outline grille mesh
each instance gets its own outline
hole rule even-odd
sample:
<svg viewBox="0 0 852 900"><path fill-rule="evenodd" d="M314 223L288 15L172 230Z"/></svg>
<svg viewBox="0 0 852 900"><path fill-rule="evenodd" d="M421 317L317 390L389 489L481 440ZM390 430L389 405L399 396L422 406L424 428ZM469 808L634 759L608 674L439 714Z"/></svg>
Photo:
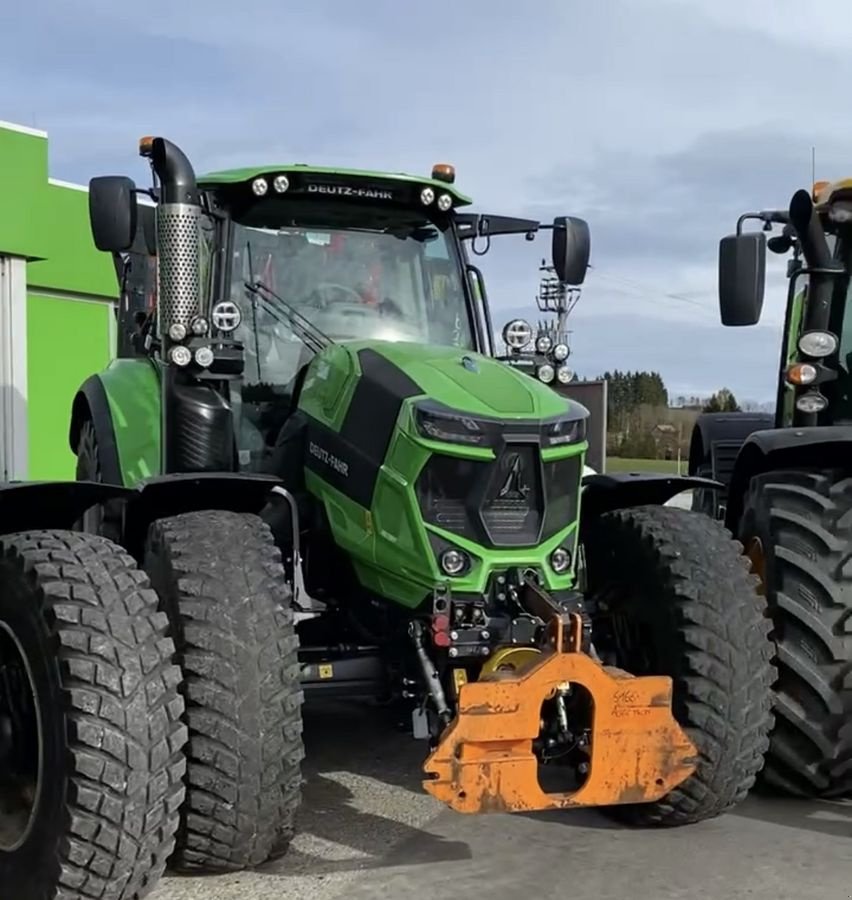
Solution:
<svg viewBox="0 0 852 900"><path fill-rule="evenodd" d="M193 317L199 314L201 288L200 267L200 223L202 211L199 207L187 204L162 204L157 210L158 270L158 291L160 330L165 334L171 324L178 323L188 325Z"/></svg>

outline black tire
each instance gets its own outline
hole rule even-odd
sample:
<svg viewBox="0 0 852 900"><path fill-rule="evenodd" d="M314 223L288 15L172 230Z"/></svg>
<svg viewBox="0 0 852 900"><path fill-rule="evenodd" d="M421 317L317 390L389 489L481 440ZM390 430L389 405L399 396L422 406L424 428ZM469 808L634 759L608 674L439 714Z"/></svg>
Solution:
<svg viewBox="0 0 852 900"><path fill-rule="evenodd" d="M771 688L774 677L765 604L740 546L719 523L702 514L675 508L654 506L621 510L604 515L591 524L585 543L588 591L592 605L605 604L593 616L593 638L600 653L613 652L615 665L635 675L668 675L673 678L673 714L700 752L697 771L658 803L612 806L606 811L619 820L639 825L683 825L718 816L740 803L752 787L763 762L772 725ZM613 627L618 620L633 628L632 636L619 640Z"/></svg>
<svg viewBox="0 0 852 900"><path fill-rule="evenodd" d="M21 756L13 753L0 766L5 798L4 849L0 849L0 895L13 900L138 900L152 892L174 847L184 789L186 728L182 721L184 703L178 691L180 670L173 662L174 646L167 634L167 617L157 610L157 598L146 577L123 550L101 538L72 532L44 531L0 537L0 668L22 674L17 683L26 686L29 709L39 710L41 741L33 730L35 752ZM20 806L14 829L9 828L13 786L18 801L35 796L34 812ZM0 713L22 707L0 689ZM17 727L19 738L29 730Z"/></svg>
<svg viewBox="0 0 852 900"><path fill-rule="evenodd" d="M751 480L738 533L747 550L755 537L762 545L766 593L772 622L778 672L775 706L776 723L761 781L766 786L794 796L834 798L852 795L852 685L852 480L847 473L790 470L768 473Z"/></svg>
<svg viewBox="0 0 852 900"><path fill-rule="evenodd" d="M95 428L91 419L86 419L81 427L77 448L76 480L104 483L103 473L100 461L99 448ZM101 535L117 543L121 542L121 516L120 501L113 500L103 504L99 504L89 509L75 526L78 530Z"/></svg>
<svg viewBox="0 0 852 900"><path fill-rule="evenodd" d="M154 522L149 532L144 562L171 622L183 671L189 733L187 792L173 865L180 870L220 872L255 867L286 852L294 832L294 819L301 800L302 702L298 649L291 598L278 548L267 525L257 516L205 510Z"/></svg>

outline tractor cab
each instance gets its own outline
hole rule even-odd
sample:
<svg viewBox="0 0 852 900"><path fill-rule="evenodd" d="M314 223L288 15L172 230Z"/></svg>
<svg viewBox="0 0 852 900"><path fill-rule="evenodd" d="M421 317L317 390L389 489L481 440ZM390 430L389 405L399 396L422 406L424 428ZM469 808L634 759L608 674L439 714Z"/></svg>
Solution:
<svg viewBox="0 0 852 900"><path fill-rule="evenodd" d="M114 253L123 289L120 357L146 356L167 366L178 389L165 405L167 419L194 423L196 418L178 410L183 403L202 403L205 423L223 435L233 430L236 459L211 458L164 459L163 471L227 470L266 471L283 426L294 409L309 365L320 350L333 344L370 339L495 355L493 331L484 280L468 254L482 255L495 235L522 234L530 241L542 230L552 231L552 269L561 284L583 281L589 258L588 226L581 220L560 216L551 225L525 219L464 213L471 200L456 188L453 166L436 164L429 177L302 165L266 166L215 172L196 177L183 153L167 140L143 138L139 153L150 160L156 179L152 190L139 190L128 178L96 177L90 184L91 220L97 247ZM225 402L198 400L199 386L215 387ZM156 205L138 201L137 195L149 196ZM159 250L159 269L150 263Z"/></svg>
<svg viewBox="0 0 852 900"><path fill-rule="evenodd" d="M746 213L739 217L736 233L721 239L719 262L719 300L722 325L747 326L759 323L763 305L767 249L782 256L791 254L787 261L788 290L775 417L775 427L849 424L852 420L852 298L849 275L852 270L852 179L835 182L816 182L811 192L800 190L794 194L787 209ZM750 219L761 222L761 230L744 231L744 223ZM780 232L767 238L767 232L780 225Z"/></svg>

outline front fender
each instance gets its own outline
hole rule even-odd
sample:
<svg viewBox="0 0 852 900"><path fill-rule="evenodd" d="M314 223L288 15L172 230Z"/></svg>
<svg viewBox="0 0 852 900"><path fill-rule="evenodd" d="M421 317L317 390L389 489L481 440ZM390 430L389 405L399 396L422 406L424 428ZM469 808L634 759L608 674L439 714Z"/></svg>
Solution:
<svg viewBox="0 0 852 900"><path fill-rule="evenodd" d="M133 490L117 486L88 482L15 482L0 485L0 535L33 530L71 529L87 509L112 499L130 499L136 494Z"/></svg>
<svg viewBox="0 0 852 900"><path fill-rule="evenodd" d="M670 476L653 473L623 473L587 475L582 479L582 517L585 521L613 510L644 505L662 505L678 494L688 490L701 489L719 490L725 488L719 481L691 476Z"/></svg>
<svg viewBox="0 0 852 900"><path fill-rule="evenodd" d="M743 503L751 479L764 472L780 469L805 467L817 470L837 467L852 471L852 425L823 426L769 429L754 432L747 438L739 452L730 483L725 518L725 525L735 533L742 513Z"/></svg>
<svg viewBox="0 0 852 900"><path fill-rule="evenodd" d="M283 484L274 476L246 473L191 473L153 477L131 488L90 482L18 482L0 485L0 534L47 529L71 529L88 508L115 499L123 501L123 529L122 544L139 559L149 525L157 519L207 509L223 509L236 512L259 513L265 506L272 488Z"/></svg>
<svg viewBox="0 0 852 900"><path fill-rule="evenodd" d="M282 481L274 476L250 473L213 473L176 474L152 477L141 482L131 491L133 495L125 510L124 545L135 555L141 554L148 528L155 520L185 513L211 509L257 514L264 508L273 487L283 486Z"/></svg>

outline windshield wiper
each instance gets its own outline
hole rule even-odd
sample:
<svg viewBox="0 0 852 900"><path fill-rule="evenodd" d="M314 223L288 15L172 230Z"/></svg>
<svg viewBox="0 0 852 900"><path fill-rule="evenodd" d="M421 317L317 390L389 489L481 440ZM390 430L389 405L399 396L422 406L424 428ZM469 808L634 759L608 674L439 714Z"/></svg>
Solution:
<svg viewBox="0 0 852 900"><path fill-rule="evenodd" d="M299 338L314 354L318 354L323 350L334 344L333 340L301 314L291 305L260 280L252 282L244 282L245 289L254 295L259 297L264 304L264 310L273 316L279 323L288 325L292 328Z"/></svg>

